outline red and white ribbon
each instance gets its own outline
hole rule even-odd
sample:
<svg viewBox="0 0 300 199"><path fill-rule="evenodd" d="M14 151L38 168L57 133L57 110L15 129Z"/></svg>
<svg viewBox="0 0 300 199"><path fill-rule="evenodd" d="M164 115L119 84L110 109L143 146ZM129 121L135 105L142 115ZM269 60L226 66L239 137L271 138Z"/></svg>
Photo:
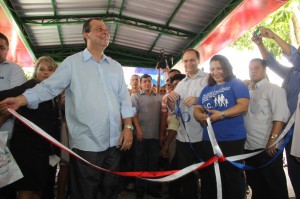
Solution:
<svg viewBox="0 0 300 199"><path fill-rule="evenodd" d="M209 137L212 145L215 156L209 159L208 161L191 165L183 169L179 170L166 171L152 172L114 172L103 168L93 164L83 158L75 153L71 150L59 142L32 122L23 117L15 111L9 108L8 111L23 123L27 126L46 139L58 147L67 152L71 155L80 160L97 169L101 171L112 173L119 175L136 177L150 181L157 182L167 182L175 180L184 176L196 170L199 170L208 166L214 164L216 176L217 184L217 193L218 199L222 199L222 192L221 179L219 167L218 162L226 161L226 159L232 161L236 161L249 158L258 154L264 151L264 150L252 153L228 157L224 157L222 152L216 140L211 123L209 117L207 120ZM293 124L295 120L295 113L286 126L284 130L274 143L272 146L278 143L287 133Z"/></svg>

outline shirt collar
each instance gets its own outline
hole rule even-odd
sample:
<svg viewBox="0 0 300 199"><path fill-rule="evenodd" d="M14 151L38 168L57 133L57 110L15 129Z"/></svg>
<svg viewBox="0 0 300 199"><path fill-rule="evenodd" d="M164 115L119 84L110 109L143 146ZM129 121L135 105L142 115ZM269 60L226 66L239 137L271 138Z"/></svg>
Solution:
<svg viewBox="0 0 300 199"><path fill-rule="evenodd" d="M1 63L0 64L8 64L10 63L6 60Z"/></svg>
<svg viewBox="0 0 300 199"><path fill-rule="evenodd" d="M260 81L256 83L255 88L255 89L260 87L267 82L268 82L267 78L265 78Z"/></svg>
<svg viewBox="0 0 300 199"><path fill-rule="evenodd" d="M138 93L141 95L148 95L142 90ZM149 95L153 95L156 96L156 93L153 92Z"/></svg>
<svg viewBox="0 0 300 199"><path fill-rule="evenodd" d="M192 78L189 78L187 74L186 76L183 80L183 81L187 81L189 79L194 79L204 77L208 74L206 73L200 69L198 69L198 71L196 75Z"/></svg>
<svg viewBox="0 0 300 199"><path fill-rule="evenodd" d="M92 55L87 48L83 51L83 61L87 61L92 58L94 57ZM100 62L105 60L105 61L109 63L110 61L109 57L107 57L104 53L103 56Z"/></svg>

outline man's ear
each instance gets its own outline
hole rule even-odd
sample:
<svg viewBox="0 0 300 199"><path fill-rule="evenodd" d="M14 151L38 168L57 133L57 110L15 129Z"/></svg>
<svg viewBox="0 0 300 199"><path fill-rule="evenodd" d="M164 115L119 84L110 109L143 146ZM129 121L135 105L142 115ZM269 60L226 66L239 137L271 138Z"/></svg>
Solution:
<svg viewBox="0 0 300 199"><path fill-rule="evenodd" d="M88 33L87 32L83 32L82 34L83 38L87 39L88 35Z"/></svg>

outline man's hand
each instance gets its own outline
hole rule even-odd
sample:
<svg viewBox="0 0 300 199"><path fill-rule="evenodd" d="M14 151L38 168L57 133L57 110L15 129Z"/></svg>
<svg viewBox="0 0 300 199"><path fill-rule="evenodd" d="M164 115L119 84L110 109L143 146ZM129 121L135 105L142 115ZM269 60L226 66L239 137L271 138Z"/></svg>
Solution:
<svg viewBox="0 0 300 199"><path fill-rule="evenodd" d="M273 31L268 28L262 27L260 27L260 36L263 37L267 38L274 39L276 35Z"/></svg>
<svg viewBox="0 0 300 199"><path fill-rule="evenodd" d="M268 148L270 146L274 143L276 139L270 138L269 139L269 140L266 147L269 149L266 150L266 153L271 157L275 156L275 155L277 152L276 145L272 146L273 147Z"/></svg>
<svg viewBox="0 0 300 199"><path fill-rule="evenodd" d="M190 107L193 105L195 105L198 99L198 97L188 96L190 97L185 98L183 102L185 106Z"/></svg>
<svg viewBox="0 0 300 199"><path fill-rule="evenodd" d="M175 100L179 99L179 94L174 91L170 92L168 95L168 99L171 101L177 101Z"/></svg>
<svg viewBox="0 0 300 199"><path fill-rule="evenodd" d="M143 133L144 132L140 129L136 129L137 133L137 140L141 142L144 138Z"/></svg>
<svg viewBox="0 0 300 199"><path fill-rule="evenodd" d="M10 114L7 109L7 105L5 104L0 104L0 115L2 116L6 116L10 115Z"/></svg>
<svg viewBox="0 0 300 199"><path fill-rule="evenodd" d="M8 113L7 106L5 105L0 105L0 127L4 122L5 124L5 122L10 115L11 115L9 111Z"/></svg>
<svg viewBox="0 0 300 199"><path fill-rule="evenodd" d="M166 139L166 135L164 134L159 136L161 137L159 138L160 142L160 146L163 147L165 144Z"/></svg>
<svg viewBox="0 0 300 199"><path fill-rule="evenodd" d="M120 150L125 151L130 149L132 145L133 141L133 135L132 130L128 128L124 128L120 136L118 143L119 146L121 147Z"/></svg>
<svg viewBox="0 0 300 199"><path fill-rule="evenodd" d="M0 106L7 106L7 108L12 108L10 109L16 110L20 108L22 106L24 106L28 104L27 100L26 99L23 95L19 95L21 96L10 98L8 98L0 102Z"/></svg>
<svg viewBox="0 0 300 199"><path fill-rule="evenodd" d="M257 37L258 36L254 36L250 39L258 46L263 45L262 38L261 36Z"/></svg>

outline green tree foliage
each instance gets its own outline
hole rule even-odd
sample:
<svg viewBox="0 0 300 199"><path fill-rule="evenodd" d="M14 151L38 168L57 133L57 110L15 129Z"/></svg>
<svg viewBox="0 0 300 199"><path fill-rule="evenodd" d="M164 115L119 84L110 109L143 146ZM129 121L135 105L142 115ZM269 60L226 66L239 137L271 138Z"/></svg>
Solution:
<svg viewBox="0 0 300 199"><path fill-rule="evenodd" d="M266 18L260 23L258 25L251 29L241 37L229 46L238 50L252 50L257 47L256 46L251 40L252 34L258 27L262 26L270 28L272 30L282 38L289 43L291 43L291 34L295 34L290 28L292 21L291 21L293 13L292 10L292 5L296 4L298 9L299 9L299 0L291 0L276 11ZM271 39L266 39L265 38L264 43L269 50L275 55L275 57L281 58L281 51L278 45Z"/></svg>

